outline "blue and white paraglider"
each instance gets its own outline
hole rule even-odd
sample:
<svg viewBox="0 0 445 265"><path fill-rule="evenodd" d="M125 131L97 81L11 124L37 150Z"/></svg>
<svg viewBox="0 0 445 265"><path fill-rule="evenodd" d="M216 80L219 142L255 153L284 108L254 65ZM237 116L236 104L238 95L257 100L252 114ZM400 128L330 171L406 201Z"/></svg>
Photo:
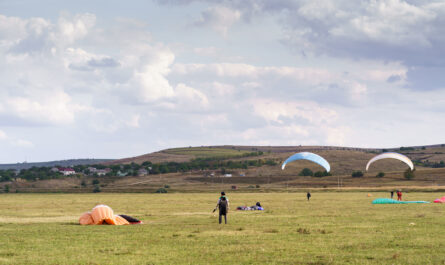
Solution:
<svg viewBox="0 0 445 265"><path fill-rule="evenodd" d="M316 154L308 152L301 152L293 155L286 159L283 163L281 167L283 171L287 163L298 160L307 160L315 163L325 168L327 173L328 172L330 171L330 164L322 157Z"/></svg>

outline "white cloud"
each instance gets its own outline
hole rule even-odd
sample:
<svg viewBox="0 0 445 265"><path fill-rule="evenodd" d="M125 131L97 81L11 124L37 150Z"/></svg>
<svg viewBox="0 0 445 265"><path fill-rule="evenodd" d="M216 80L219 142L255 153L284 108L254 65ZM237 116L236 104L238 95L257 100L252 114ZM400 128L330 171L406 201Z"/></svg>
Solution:
<svg viewBox="0 0 445 265"><path fill-rule="evenodd" d="M194 25L199 26L205 26L210 27L225 37L227 36L228 31L230 27L240 19L241 15L240 11L225 7L226 6L214 6L216 7L211 7L206 10L202 12L200 20L195 21Z"/></svg>
<svg viewBox="0 0 445 265"><path fill-rule="evenodd" d="M266 100L255 100L251 103L253 104L255 113L270 122L274 122L280 124L285 124L290 119L301 119L305 120L314 125L319 125L333 123L337 120L337 114L335 111L320 107L316 103L312 102L282 102Z"/></svg>
<svg viewBox="0 0 445 265"><path fill-rule="evenodd" d="M6 133L0 130L0 140L8 139L7 138L7 137Z"/></svg>

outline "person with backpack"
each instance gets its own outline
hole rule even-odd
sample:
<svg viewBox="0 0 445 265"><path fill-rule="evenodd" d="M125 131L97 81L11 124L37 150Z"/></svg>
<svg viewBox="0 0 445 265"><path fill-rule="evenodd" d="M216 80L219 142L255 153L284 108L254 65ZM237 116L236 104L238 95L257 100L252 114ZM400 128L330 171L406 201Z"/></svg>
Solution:
<svg viewBox="0 0 445 265"><path fill-rule="evenodd" d="M226 198L224 190L222 193L221 191L221 196L218 200L216 207L214 211L215 211L217 207L219 210L219 224L223 223L222 222L222 216L224 216L225 224L227 224L227 214L229 207L229 200Z"/></svg>

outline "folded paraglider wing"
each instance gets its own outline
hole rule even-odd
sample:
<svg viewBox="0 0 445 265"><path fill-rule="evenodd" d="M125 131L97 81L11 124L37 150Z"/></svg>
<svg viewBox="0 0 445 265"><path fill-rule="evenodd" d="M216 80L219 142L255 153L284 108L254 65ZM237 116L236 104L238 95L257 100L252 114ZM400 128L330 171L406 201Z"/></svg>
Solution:
<svg viewBox="0 0 445 265"><path fill-rule="evenodd" d="M401 161L407 164L410 168L412 171L414 168L414 166L412 162L409 158L404 155L398 153L392 152L386 152L388 153L383 153L374 157L370 160L369 161L366 166L366 171L367 171L370 165L374 162L378 160L389 158L396 159Z"/></svg>
<svg viewBox="0 0 445 265"><path fill-rule="evenodd" d="M328 162L322 157L316 154L308 152L299 152L301 153L297 153L291 156L284 161L282 165L282 169L283 171L287 163L298 160L307 160L315 163L318 164L326 169L327 173L328 172L330 171L330 166Z"/></svg>
<svg viewBox="0 0 445 265"><path fill-rule="evenodd" d="M93 208L91 212L87 212L81 215L78 222L82 225L90 225L94 224L96 225L101 224L118 225L141 224L143 223L139 220L130 216L124 215L114 215L113 210L109 206L103 205L98 205Z"/></svg>
<svg viewBox="0 0 445 265"><path fill-rule="evenodd" d="M122 214L119 216L123 218L126 220L131 224L140 224L143 223L139 220L131 216L126 215Z"/></svg>
<svg viewBox="0 0 445 265"><path fill-rule="evenodd" d="M115 215L114 221L115 219L115 225L129 225L130 223L124 218L118 215Z"/></svg>
<svg viewBox="0 0 445 265"><path fill-rule="evenodd" d="M445 203L445 196L439 199L434 200L434 203Z"/></svg>
<svg viewBox="0 0 445 265"><path fill-rule="evenodd" d="M109 206L103 205L97 205L97 206L93 208L91 214L94 224L101 224L105 222L105 223L114 225L115 224L115 220L113 211Z"/></svg>
<svg viewBox="0 0 445 265"><path fill-rule="evenodd" d="M86 212L81 215L79 219L79 223L82 225L89 225L94 224L94 221L93 220L90 212Z"/></svg>

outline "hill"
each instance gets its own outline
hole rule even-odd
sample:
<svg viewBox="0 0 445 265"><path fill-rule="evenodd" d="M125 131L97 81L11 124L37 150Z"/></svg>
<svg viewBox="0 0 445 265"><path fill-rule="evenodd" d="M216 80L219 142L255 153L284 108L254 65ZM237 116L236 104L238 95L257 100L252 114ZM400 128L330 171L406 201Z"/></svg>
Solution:
<svg viewBox="0 0 445 265"><path fill-rule="evenodd" d="M102 162L101 168L110 167L113 172L124 171L128 173L124 177L113 174L105 176L95 176L84 174L69 178L14 182L9 183L11 190L17 189L21 191L41 192L52 191L91 192L95 187L100 186L101 191L118 192L153 192L162 187L166 187L171 191L202 191L235 189L244 191L279 190L298 190L310 188L335 189L357 189L364 188L371 189L406 188L441 189L445 184L445 145L390 148L384 149L323 146L228 146L211 146L174 148L134 157ZM331 176L320 177L300 176L301 169L308 168L314 172L324 170L319 166L307 161L289 163L285 170L281 170L280 164L289 156L299 151L307 151L316 153L327 159L331 165ZM396 151L406 155L412 159L416 167L415 178L411 180L404 179L404 172L407 168L406 165L396 160L388 159L375 162L368 172L364 172L366 164L374 155L385 151ZM355 171L363 171L365 176L356 178L350 175ZM147 169L148 175L138 173L138 169ZM381 179L375 176L382 171L385 175Z"/></svg>
<svg viewBox="0 0 445 265"><path fill-rule="evenodd" d="M114 161L111 159L71 159L69 160L63 160L44 162L31 162L29 163L27 162L11 164L0 164L0 170L4 170L11 169L17 170L28 169L34 167L52 167L57 166L66 167L70 167L78 165L84 165L97 164L104 163L110 161Z"/></svg>

